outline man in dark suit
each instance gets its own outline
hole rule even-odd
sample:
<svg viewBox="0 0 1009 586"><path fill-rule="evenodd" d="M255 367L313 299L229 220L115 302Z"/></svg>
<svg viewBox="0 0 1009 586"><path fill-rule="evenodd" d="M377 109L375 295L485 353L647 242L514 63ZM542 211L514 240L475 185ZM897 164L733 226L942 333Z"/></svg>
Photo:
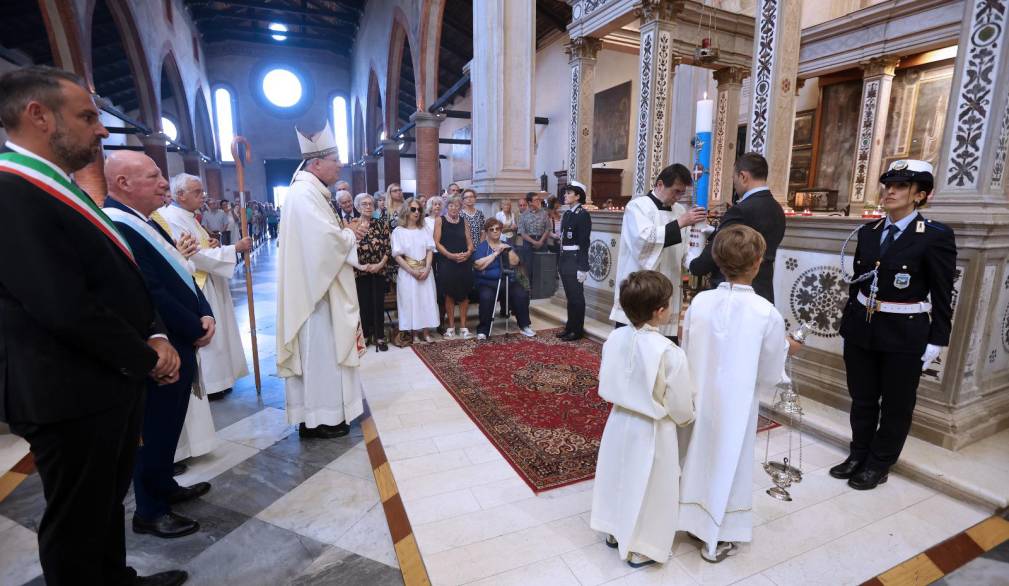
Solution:
<svg viewBox="0 0 1009 586"><path fill-rule="evenodd" d="M134 489L137 505L132 524L135 533L145 533L165 538L181 537L199 531L199 525L196 521L172 512L171 505L206 495L210 488L210 483L202 482L183 488L172 478L174 455L183 426L196 369L196 348L208 345L214 333L214 321L210 306L190 274L188 262L175 248L174 240L149 217L161 206L169 184L150 157L135 151L115 151L105 162L105 173L110 196L106 201L106 211L129 242L158 311L165 323L170 341L181 359L179 380L173 384L149 388L145 406L142 439L134 474Z"/></svg>
<svg viewBox="0 0 1009 586"><path fill-rule="evenodd" d="M775 200L767 186L768 164L763 156L750 152L741 156L735 163L733 179L734 189L741 195L738 203L728 209L721 219L719 229L739 223L757 230L765 239L766 251L758 274L753 282L754 292L774 303L773 275L776 252L783 238L785 227L785 217L781 205ZM702 253L688 263L690 272L696 276L710 275L713 286L725 281L711 255L712 235Z"/></svg>
<svg viewBox="0 0 1009 586"><path fill-rule="evenodd" d="M142 578L126 566L123 499L129 487L141 419L145 379L153 386L178 379L179 357L169 342L129 245L115 227L68 176L100 156L101 139L108 136L92 98L80 77L44 66L6 72L0 79L0 118L10 139L0 153L0 217L11 219L0 233L0 246L5 252L0 263L0 418L29 442L46 496L46 509L39 526L39 556L45 579L50 586L69 584L121 584L174 585L185 582L186 572L174 571Z"/></svg>
<svg viewBox="0 0 1009 586"><path fill-rule="evenodd" d="M340 219L345 225L349 224L352 220L360 216L360 212L354 207L353 198L350 192L341 190L337 192L337 212Z"/></svg>

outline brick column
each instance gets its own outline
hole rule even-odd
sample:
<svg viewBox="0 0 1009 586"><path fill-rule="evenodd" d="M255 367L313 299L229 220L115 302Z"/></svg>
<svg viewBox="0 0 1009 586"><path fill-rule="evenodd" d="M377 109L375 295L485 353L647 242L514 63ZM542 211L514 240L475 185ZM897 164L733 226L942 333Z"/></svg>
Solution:
<svg viewBox="0 0 1009 586"><path fill-rule="evenodd" d="M203 162L199 155L194 152L189 152L182 155L184 170L185 173L197 176L198 177L203 177L202 172Z"/></svg>
<svg viewBox="0 0 1009 586"><path fill-rule="evenodd" d="M351 182L353 191L355 195L366 191L365 171L363 166L356 164L351 168Z"/></svg>
<svg viewBox="0 0 1009 586"><path fill-rule="evenodd" d="M735 67L729 67L714 71L714 78L717 83L717 96L715 118L713 130L713 142L711 168L711 185L709 203L710 207L730 203L733 188L732 177L736 151L736 142L742 82L749 74L748 70Z"/></svg>
<svg viewBox="0 0 1009 586"><path fill-rule="evenodd" d="M892 82L899 59L890 57L873 58L862 65L864 76L859 120L857 149L855 158L851 192L849 200L853 209L860 205L873 209L878 203L879 189L878 178L882 172L882 153L891 95Z"/></svg>
<svg viewBox="0 0 1009 586"><path fill-rule="evenodd" d="M589 187L586 204L591 204L593 134L594 114L594 70L601 40L590 37L579 37L571 40L565 48L569 58L571 88L567 167L568 181L577 180Z"/></svg>
<svg viewBox="0 0 1009 586"><path fill-rule="evenodd" d="M104 174L104 151L99 151L94 161L73 174L74 179L77 183L91 198L99 207L103 206L107 193L107 186Z"/></svg>
<svg viewBox="0 0 1009 586"><path fill-rule="evenodd" d="M220 164L216 163L208 163L205 167L205 181L204 185L205 189L211 198L219 200L223 198L224 191Z"/></svg>
<svg viewBox="0 0 1009 586"><path fill-rule="evenodd" d="M166 179L169 178L169 174L167 158L167 149L165 144L161 139L151 136L149 137L140 137L143 146L145 154L151 157L159 168Z"/></svg>
<svg viewBox="0 0 1009 586"><path fill-rule="evenodd" d="M769 168L768 185L778 202L787 201L795 104L794 84L797 77L800 35L800 0L757 0L752 73L752 99L746 151L762 154L768 161Z"/></svg>
<svg viewBox="0 0 1009 586"><path fill-rule="evenodd" d="M401 175L399 142L391 140L384 140L382 143L382 154L384 173L385 187L393 183L400 183L400 177Z"/></svg>
<svg viewBox="0 0 1009 586"><path fill-rule="evenodd" d="M439 194L440 184L439 129L443 118L427 112L419 111L411 115L411 121L415 122L417 193L430 197Z"/></svg>
<svg viewBox="0 0 1009 586"><path fill-rule="evenodd" d="M377 157L370 155L365 155L364 158L365 184L367 193L373 193L380 189L378 175L378 162Z"/></svg>

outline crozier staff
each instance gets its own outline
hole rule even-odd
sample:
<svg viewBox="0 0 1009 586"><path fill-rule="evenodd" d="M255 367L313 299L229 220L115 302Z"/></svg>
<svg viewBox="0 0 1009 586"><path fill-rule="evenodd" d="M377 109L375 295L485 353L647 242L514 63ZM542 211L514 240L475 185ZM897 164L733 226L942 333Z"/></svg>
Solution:
<svg viewBox="0 0 1009 586"><path fill-rule="evenodd" d="M935 360L949 342L952 313L951 301L957 254L954 233L948 226L925 218L916 210L926 203L933 189L932 165L919 159L894 161L880 179L885 188L882 201L887 217L862 226L858 231L853 278L840 329L844 342L844 355L849 393L852 399L850 418L852 433L849 458L829 471L832 477L848 480L849 487L867 491L886 481L889 468L897 461L910 428L920 376Z"/></svg>

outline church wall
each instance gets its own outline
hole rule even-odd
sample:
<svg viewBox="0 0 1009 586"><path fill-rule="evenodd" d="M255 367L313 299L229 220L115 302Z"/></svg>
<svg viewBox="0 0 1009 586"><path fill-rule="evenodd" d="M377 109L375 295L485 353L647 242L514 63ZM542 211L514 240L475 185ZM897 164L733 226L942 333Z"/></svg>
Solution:
<svg viewBox="0 0 1009 586"><path fill-rule="evenodd" d="M295 131L295 126L307 132L315 132L322 129L331 117L331 98L337 93L345 95L349 92L349 73L346 61L326 52L278 47L265 48L236 43L231 45L216 45L213 58L208 59L207 68L212 87L225 83L235 94L237 110L236 132L244 136L251 144L252 162L245 168L245 186L255 200L267 201L267 190L264 160L282 158L300 158L300 150ZM258 73L268 65L287 66L303 77L304 90L310 94L305 105L293 107L289 113L268 108L261 92ZM234 163L222 163L222 176L226 199L235 200L237 187ZM350 172L348 168L344 174L349 182Z"/></svg>

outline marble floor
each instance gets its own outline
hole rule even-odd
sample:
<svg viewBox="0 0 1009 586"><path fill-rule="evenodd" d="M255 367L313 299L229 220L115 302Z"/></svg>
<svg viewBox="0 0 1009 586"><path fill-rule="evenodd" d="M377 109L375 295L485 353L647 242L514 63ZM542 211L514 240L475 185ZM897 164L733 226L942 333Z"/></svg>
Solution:
<svg viewBox="0 0 1009 586"><path fill-rule="evenodd" d="M955 499L896 474L874 492L856 492L825 474L828 467L845 456L838 449L807 435L801 443L804 480L790 489L793 502L776 501L764 493L771 483L758 465L766 453L778 460L788 449L789 431L782 427L760 435L754 451L754 541L736 556L716 566L702 561L693 542L678 538L671 559L664 566L632 570L588 527L592 481L535 495L411 350L392 347L388 353L369 352L363 360L362 377L372 414L432 584L457 585L731 584L858 584L987 518L992 511ZM179 509L205 523L201 533L168 542L126 532L130 562L144 573L178 566L191 572L191 584L328 584L373 585L403 583L359 426L341 440L299 441L294 427L285 424L282 381L274 376L274 249L266 246L255 253L257 327L263 368L263 393L257 397L250 376L239 383L230 397L211 403L221 445L213 452L192 462L183 484L209 479L215 487L207 496ZM0 504L0 584L40 583L35 532L43 503L37 475L31 476ZM20 458L26 446L0 435L0 462ZM242 331L247 331L244 283L238 278L232 284ZM534 316L534 329L554 325Z"/></svg>

